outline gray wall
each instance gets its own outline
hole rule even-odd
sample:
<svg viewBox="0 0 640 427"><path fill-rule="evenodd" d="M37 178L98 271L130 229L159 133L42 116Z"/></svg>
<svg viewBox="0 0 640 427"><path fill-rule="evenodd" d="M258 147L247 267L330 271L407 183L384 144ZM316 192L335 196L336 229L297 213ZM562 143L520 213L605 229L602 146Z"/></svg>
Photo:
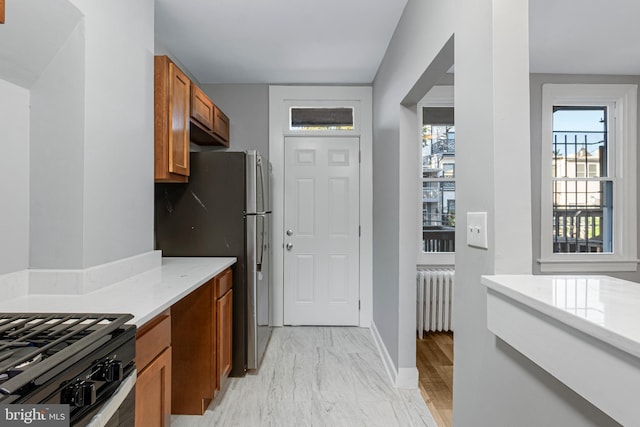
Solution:
<svg viewBox="0 0 640 427"><path fill-rule="evenodd" d="M0 275L26 269L28 265L29 215L29 111L30 95L28 90L0 79L0 145L2 152L0 159L0 199L2 207L0 215Z"/></svg>
<svg viewBox="0 0 640 427"><path fill-rule="evenodd" d="M529 165L531 147L529 131L528 4L527 0L463 0L458 9L455 39L455 68L457 208L461 226L466 225L465 214L470 211L488 211L489 249L485 251L466 246L464 233L456 235L456 265L454 365L453 420L455 426L515 426L522 427L555 426L601 426L616 425L612 420L522 355L491 334L486 327L486 290L479 281L482 274L531 272L532 247L531 176Z"/></svg>
<svg viewBox="0 0 640 427"><path fill-rule="evenodd" d="M266 160L269 154L269 86L265 84L231 84L227 85L217 84L207 84L199 86L223 112L230 118L230 150L235 151L253 149L258 150ZM202 147L192 145L192 150L225 150L224 148Z"/></svg>
<svg viewBox="0 0 640 427"><path fill-rule="evenodd" d="M455 356L453 421L455 426L532 426L599 426L616 425L609 418L530 361L490 333L486 327L486 289L479 283L482 274L531 272L532 247L531 186L529 127L528 4L527 0L462 0L453 5L445 0L410 0L374 82L374 321L398 369L408 366L413 348L401 338L415 331L402 329L407 317L415 321L414 307L405 303L402 290L415 285L406 282L408 261L398 257L411 242L403 238L405 224L413 221L403 215L410 210L404 205L403 186L414 172L401 167L414 148L404 144L399 124L405 120L409 109L399 107L405 97L427 80L423 75L455 30L455 76L457 204L460 226L465 227L467 211L484 211L488 213L489 250L466 247L465 235L458 233L456 248L456 289L454 297ZM523 159L524 164L513 162L514 158ZM513 135L526 135L514 141Z"/></svg>
<svg viewBox="0 0 640 427"><path fill-rule="evenodd" d="M406 179L417 184L419 163L415 161L415 167L407 169L400 166L408 157L410 163L418 154L418 146L401 149L400 136L400 104L428 67L450 37L453 31L453 21L442 17L455 16L452 4L445 1L422 1L409 0L373 83L373 321L397 369L415 367L415 331L411 324L415 324L415 275L417 240L417 223L418 207L416 194L405 186ZM414 240L406 241L401 236L408 229ZM408 209L414 216L410 218L404 217L403 211ZM401 254L408 249L414 256L406 257ZM401 205L401 200L409 200L409 206ZM413 130L417 132L417 122Z"/></svg>
<svg viewBox="0 0 640 427"><path fill-rule="evenodd" d="M546 83L569 84L636 84L640 85L640 76L569 75L553 74L531 74L530 79L531 125L531 136L532 192L532 204L533 224L532 228L533 244L533 268L534 274L541 274L540 265L537 261L541 254L540 238L541 228L541 208L540 204L541 194L541 151L542 132L541 128L542 112L542 85ZM604 272L603 274L637 282L640 282L640 271L634 272ZM640 123L640 108L638 108L638 123ZM640 188L640 174L638 180L638 188ZM640 242L639 235L637 241ZM637 155L640 156L640 150ZM640 164L640 158L637 163ZM640 197L638 202L640 205Z"/></svg>

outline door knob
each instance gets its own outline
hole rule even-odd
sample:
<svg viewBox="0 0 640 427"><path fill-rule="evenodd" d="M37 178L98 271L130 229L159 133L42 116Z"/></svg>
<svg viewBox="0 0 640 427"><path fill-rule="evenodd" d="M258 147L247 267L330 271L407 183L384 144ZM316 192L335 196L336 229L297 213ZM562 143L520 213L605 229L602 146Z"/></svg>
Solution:
<svg viewBox="0 0 640 427"><path fill-rule="evenodd" d="M288 236L292 236L293 234L293 230L289 229L286 231L286 235Z"/></svg>
<svg viewBox="0 0 640 427"><path fill-rule="evenodd" d="M291 243L287 243L286 245L286 249L290 251L291 249L292 251L293 245L292 243Z"/></svg>

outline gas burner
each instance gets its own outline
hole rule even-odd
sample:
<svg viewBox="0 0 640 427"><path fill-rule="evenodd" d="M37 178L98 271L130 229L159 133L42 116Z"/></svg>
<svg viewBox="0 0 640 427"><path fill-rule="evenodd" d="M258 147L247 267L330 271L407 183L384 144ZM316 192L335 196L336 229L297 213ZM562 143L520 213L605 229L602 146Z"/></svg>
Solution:
<svg viewBox="0 0 640 427"><path fill-rule="evenodd" d="M28 369L43 360L44 357L37 347L29 346L18 346L11 348L5 349L2 355L3 360L3 365L8 367L5 371L0 373L0 381L12 378Z"/></svg>
<svg viewBox="0 0 640 427"><path fill-rule="evenodd" d="M40 376L46 374L49 365L55 365L69 359L82 350L110 340L113 332L133 316L128 315L92 314L22 314L0 313L0 380L3 384L0 393L4 393L4 389L10 387L19 387L32 380L31 376Z"/></svg>
<svg viewBox="0 0 640 427"><path fill-rule="evenodd" d="M125 314L18 313L0 313L0 404L69 404L69 424L75 427L86 426L93 416L112 400L124 382L135 376L135 326L124 324L134 316ZM128 392L127 405L122 404L119 413L131 413L131 421L122 425L133 425L134 404L135 398L133 392Z"/></svg>
<svg viewBox="0 0 640 427"><path fill-rule="evenodd" d="M43 360L43 354L36 351L34 353L33 348L27 347L24 347L12 350L13 355L7 360L7 363L12 363L12 361L23 360L7 371L8 378L11 378L21 373ZM29 357L30 358L24 361L25 357Z"/></svg>

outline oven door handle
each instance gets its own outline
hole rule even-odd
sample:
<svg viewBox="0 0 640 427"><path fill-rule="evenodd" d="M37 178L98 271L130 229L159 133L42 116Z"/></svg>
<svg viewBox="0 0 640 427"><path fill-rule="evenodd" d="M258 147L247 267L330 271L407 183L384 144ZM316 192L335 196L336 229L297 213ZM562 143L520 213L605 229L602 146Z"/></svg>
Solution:
<svg viewBox="0 0 640 427"><path fill-rule="evenodd" d="M106 426L116 412L134 387L136 382L137 374L137 370L134 369L121 383L117 390L100 410L90 421L87 425L87 427L102 427Z"/></svg>

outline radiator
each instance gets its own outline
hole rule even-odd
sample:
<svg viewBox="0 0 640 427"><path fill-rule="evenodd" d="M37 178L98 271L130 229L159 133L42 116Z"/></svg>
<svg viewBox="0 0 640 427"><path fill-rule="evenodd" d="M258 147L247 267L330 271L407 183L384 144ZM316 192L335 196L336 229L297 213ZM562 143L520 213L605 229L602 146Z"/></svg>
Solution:
<svg viewBox="0 0 640 427"><path fill-rule="evenodd" d="M454 280L454 269L423 268L419 268L417 272L417 328L418 336L422 338L424 332L435 331L452 331L452 303Z"/></svg>

